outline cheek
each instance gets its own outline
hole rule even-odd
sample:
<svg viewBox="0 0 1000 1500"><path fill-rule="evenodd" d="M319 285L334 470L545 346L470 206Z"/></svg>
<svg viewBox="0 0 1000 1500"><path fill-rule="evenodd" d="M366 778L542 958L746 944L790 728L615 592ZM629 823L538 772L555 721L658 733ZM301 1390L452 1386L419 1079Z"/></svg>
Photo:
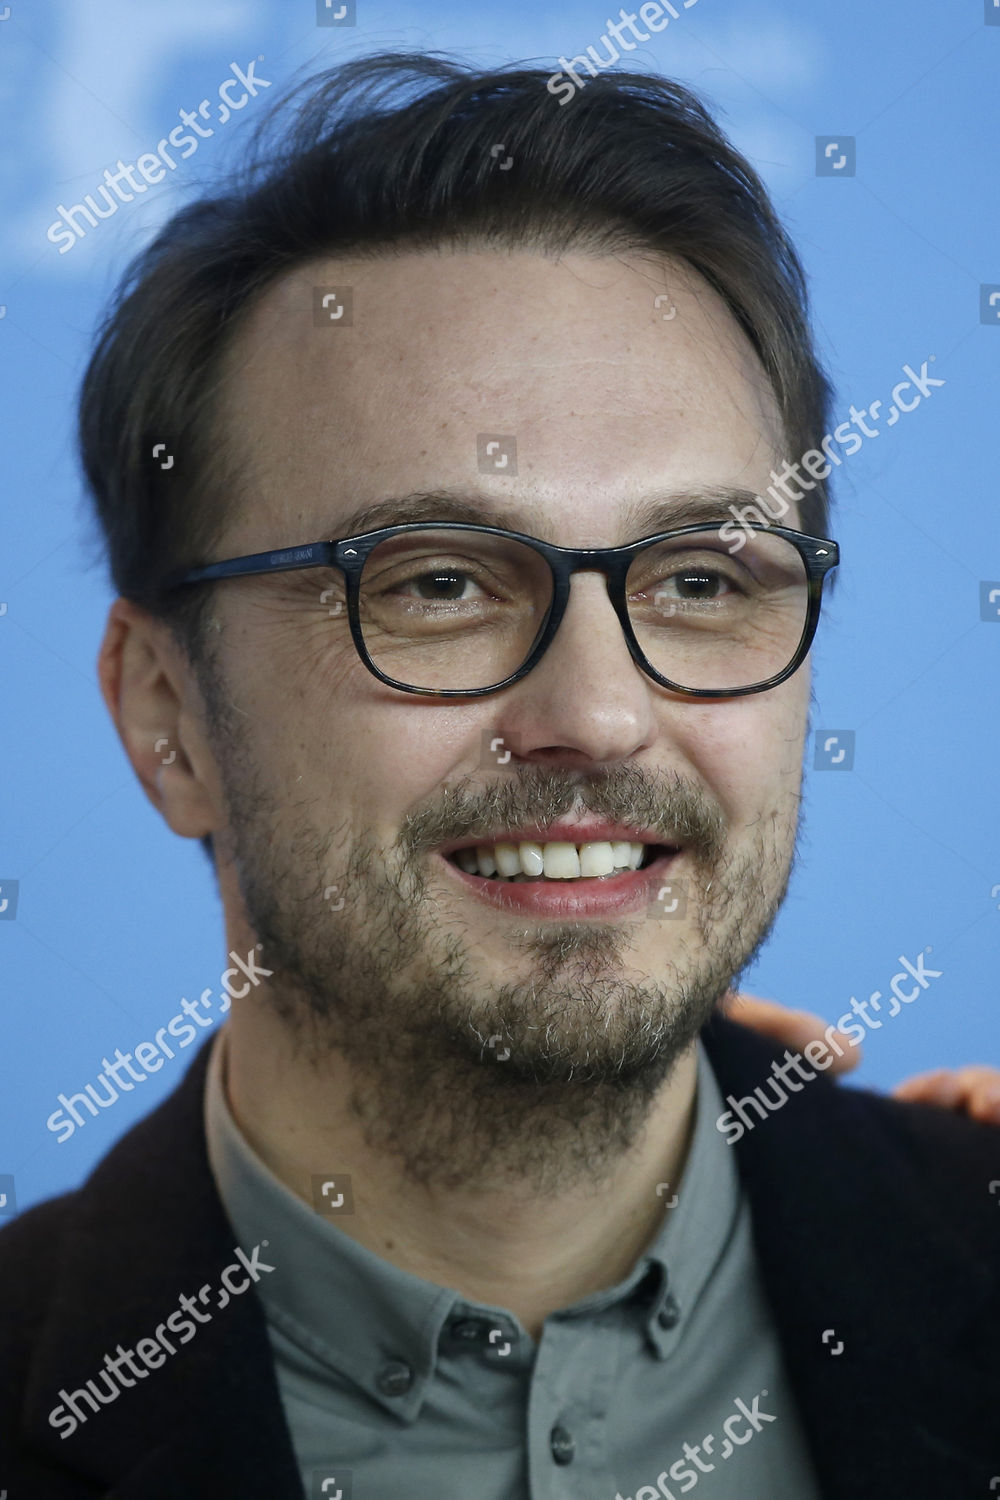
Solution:
<svg viewBox="0 0 1000 1500"><path fill-rule="evenodd" d="M344 620L330 620L307 599L291 615L286 607L268 619L264 608L253 623L266 626L244 642L244 656L253 662L252 677L238 706L252 718L255 754L270 783L284 799L293 794L327 811L332 826L376 829L389 840L396 837L399 824L413 805L427 801L459 768L475 780L480 758L477 752L480 736L470 731L470 712L404 695L379 682L361 663Z"/></svg>
<svg viewBox="0 0 1000 1500"><path fill-rule="evenodd" d="M808 708L808 679L798 683L797 677L769 692L693 708L673 737L690 765L692 772L720 802L728 819L749 824L761 809L779 806L798 795L801 781L803 744Z"/></svg>
<svg viewBox="0 0 1000 1500"><path fill-rule="evenodd" d="M469 722L458 722L453 708L443 710L430 704L413 706L380 699L380 694L392 692L369 677L373 689L338 700L328 741L319 751L330 771L329 797L356 829L372 828L382 841L391 843L398 837L400 825L410 812L439 802L446 783L467 778L474 785L481 785L488 776L480 767L477 748L470 750ZM315 784L315 761L304 779Z"/></svg>

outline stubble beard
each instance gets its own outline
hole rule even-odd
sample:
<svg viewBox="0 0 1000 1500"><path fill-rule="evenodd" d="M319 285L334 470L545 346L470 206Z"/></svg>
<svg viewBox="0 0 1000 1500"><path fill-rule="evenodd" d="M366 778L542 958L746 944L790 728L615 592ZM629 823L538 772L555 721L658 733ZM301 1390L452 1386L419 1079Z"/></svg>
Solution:
<svg viewBox="0 0 1000 1500"><path fill-rule="evenodd" d="M250 759L239 727L217 699L212 717L226 775L227 833L215 840L235 869L248 921L262 945L262 961L273 973L265 994L287 1030L295 1056L336 1088L337 1108L349 1108L368 1147L416 1184L447 1190L516 1184L538 1194L604 1180L641 1135L655 1099L719 1001L766 941L786 892L795 857L796 815L787 805L759 818L751 844L730 849L720 808L695 784L622 767L602 777L532 766L488 788L471 782L447 785L428 809L409 817L394 845L386 850L369 830L346 848L307 803L276 794ZM525 920L488 910L455 889L431 850L466 831L548 821L580 808L615 820L672 830L685 842L688 921L669 921L645 912L615 920ZM633 944L653 931L661 957L655 974L628 966Z"/></svg>

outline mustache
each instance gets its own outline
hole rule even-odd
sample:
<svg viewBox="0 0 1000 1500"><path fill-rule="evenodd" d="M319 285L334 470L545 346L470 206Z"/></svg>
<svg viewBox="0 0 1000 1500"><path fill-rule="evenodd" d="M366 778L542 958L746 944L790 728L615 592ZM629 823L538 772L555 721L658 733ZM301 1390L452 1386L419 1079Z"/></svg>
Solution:
<svg viewBox="0 0 1000 1500"><path fill-rule="evenodd" d="M566 816L588 813L653 832L659 842L683 845L703 863L715 864L725 848L726 820L721 807L704 789L673 772L653 772L633 766L586 772L530 766L520 767L487 786L478 785L470 778L444 785L429 806L412 811L404 820L399 839L407 855L416 856L451 840L484 837L504 828L535 824L544 826Z"/></svg>

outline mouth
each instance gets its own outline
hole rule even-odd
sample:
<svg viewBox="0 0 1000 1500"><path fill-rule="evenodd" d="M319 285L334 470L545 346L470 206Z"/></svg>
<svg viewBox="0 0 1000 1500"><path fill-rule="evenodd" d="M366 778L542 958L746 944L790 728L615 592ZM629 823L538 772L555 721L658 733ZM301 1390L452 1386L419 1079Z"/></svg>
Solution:
<svg viewBox="0 0 1000 1500"><path fill-rule="evenodd" d="M676 847L629 840L593 841L577 844L566 841L525 841L469 845L453 850L443 856L466 873L490 880L505 882L577 882L587 880L608 880L627 872L633 872L647 868L662 855L677 853Z"/></svg>
<svg viewBox="0 0 1000 1500"><path fill-rule="evenodd" d="M567 917L625 913L652 901L661 883L682 852L679 846L649 842L642 839L611 839L574 843L564 840L541 841L511 838L509 842L479 843L437 852L446 866L470 892L503 909Z"/></svg>

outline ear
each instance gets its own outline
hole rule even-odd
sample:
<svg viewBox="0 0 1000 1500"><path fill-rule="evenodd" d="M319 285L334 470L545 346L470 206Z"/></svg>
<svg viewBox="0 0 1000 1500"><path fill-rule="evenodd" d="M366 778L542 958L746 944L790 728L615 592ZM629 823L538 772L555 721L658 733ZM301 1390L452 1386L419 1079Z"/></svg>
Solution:
<svg viewBox="0 0 1000 1500"><path fill-rule="evenodd" d="M118 597L111 608L97 663L101 691L128 757L147 796L176 834L198 839L225 827L220 781L212 751L204 731L200 691L184 655L165 625L133 602Z"/></svg>

